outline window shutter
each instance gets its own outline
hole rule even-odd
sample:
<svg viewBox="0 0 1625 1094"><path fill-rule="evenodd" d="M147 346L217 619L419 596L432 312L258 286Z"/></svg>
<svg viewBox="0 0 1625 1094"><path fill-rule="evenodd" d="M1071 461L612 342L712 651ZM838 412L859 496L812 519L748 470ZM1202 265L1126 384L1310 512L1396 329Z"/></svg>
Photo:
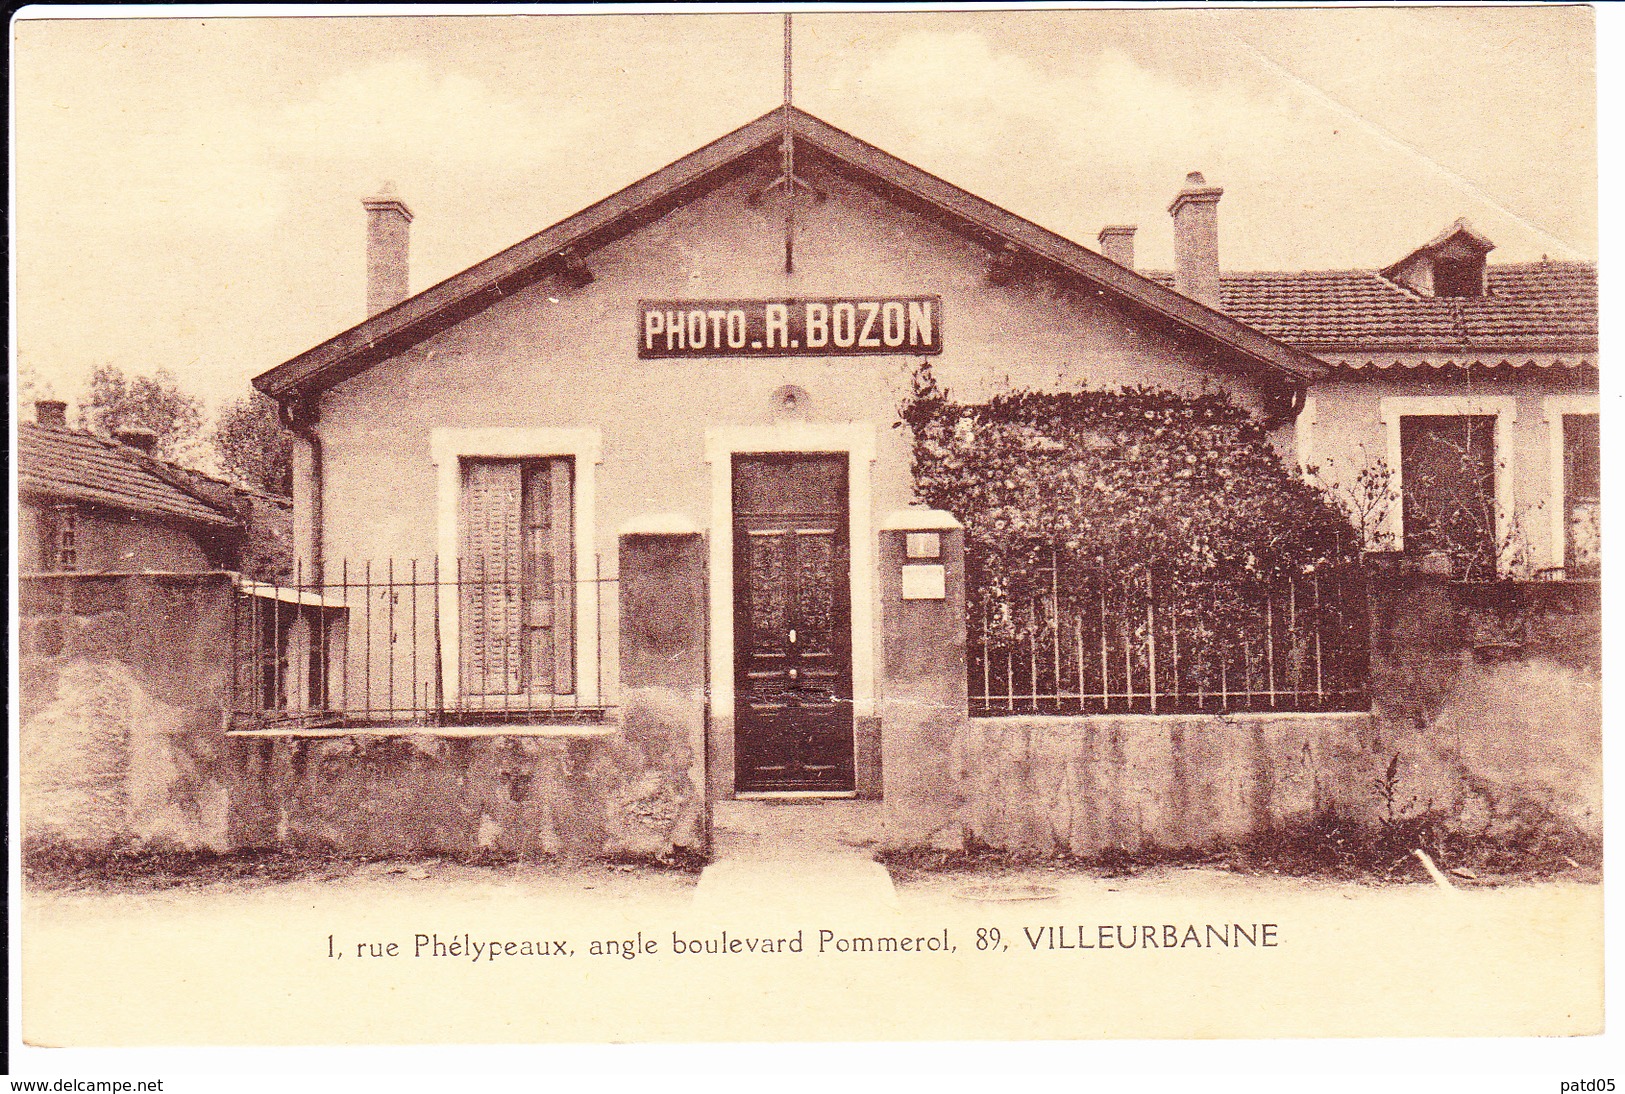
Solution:
<svg viewBox="0 0 1625 1094"><path fill-rule="evenodd" d="M513 461L469 461L464 464L463 539L459 578L461 585L463 694L479 695L517 694L520 690L523 665L522 620L521 464Z"/></svg>
<svg viewBox="0 0 1625 1094"><path fill-rule="evenodd" d="M549 462L551 515L550 522L550 549L554 579L552 604L553 662L552 678L555 692L559 694L574 692L574 614L576 585L573 549L573 460L555 459Z"/></svg>
<svg viewBox="0 0 1625 1094"><path fill-rule="evenodd" d="M561 458L527 463L524 475L524 499L526 667L527 690L533 693L570 694L573 690L573 613L574 589L572 555L572 461Z"/></svg>

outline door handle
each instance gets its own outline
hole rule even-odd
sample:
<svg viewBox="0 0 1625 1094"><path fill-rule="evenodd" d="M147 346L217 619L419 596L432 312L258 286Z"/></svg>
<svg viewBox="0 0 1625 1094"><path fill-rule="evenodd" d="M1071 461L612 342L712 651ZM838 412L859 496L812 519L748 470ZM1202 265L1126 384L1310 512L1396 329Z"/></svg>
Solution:
<svg viewBox="0 0 1625 1094"><path fill-rule="evenodd" d="M795 629L791 628L788 635L788 640L790 644L794 645L797 641Z"/></svg>

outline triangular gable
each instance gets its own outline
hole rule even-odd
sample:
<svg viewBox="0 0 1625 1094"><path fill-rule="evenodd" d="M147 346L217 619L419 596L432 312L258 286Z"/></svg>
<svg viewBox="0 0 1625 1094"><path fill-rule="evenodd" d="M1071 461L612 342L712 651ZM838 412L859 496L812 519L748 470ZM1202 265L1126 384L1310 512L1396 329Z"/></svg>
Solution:
<svg viewBox="0 0 1625 1094"><path fill-rule="evenodd" d="M1409 263L1418 258L1443 251L1448 246L1460 246L1482 257L1497 246L1486 237L1474 230L1467 220L1458 218L1453 224L1425 244L1417 248L1383 270L1382 275L1394 281Z"/></svg>
<svg viewBox="0 0 1625 1094"><path fill-rule="evenodd" d="M564 274L588 252L644 226L751 167L754 155L777 146L783 135L785 110L797 145L906 206L921 207L992 248L1026 253L1083 279L1119 302L1150 313L1217 347L1241 367L1257 372L1268 382L1293 388L1325 371L1323 362L942 180L793 107L780 107L552 226L254 378L255 387L283 401L312 395L399 353L550 274Z"/></svg>

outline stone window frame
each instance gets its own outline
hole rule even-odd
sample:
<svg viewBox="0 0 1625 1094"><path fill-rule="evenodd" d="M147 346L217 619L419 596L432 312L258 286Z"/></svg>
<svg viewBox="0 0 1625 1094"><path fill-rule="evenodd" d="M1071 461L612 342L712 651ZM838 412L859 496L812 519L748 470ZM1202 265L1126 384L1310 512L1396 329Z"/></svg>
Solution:
<svg viewBox="0 0 1625 1094"><path fill-rule="evenodd" d="M734 567L732 466L734 455L793 453L834 453L848 456L848 512L853 700L855 717L870 717L874 714L876 669L874 585L878 550L872 534L872 464L876 458L876 425L867 422L785 423L769 426L712 427L705 433L705 459L711 468L711 523L709 538L710 689L712 715L730 721L734 712Z"/></svg>
<svg viewBox="0 0 1625 1094"><path fill-rule="evenodd" d="M1401 419L1405 417L1438 416L1493 416L1496 420L1493 434L1495 449L1494 500L1496 509L1495 530L1497 548L1508 541L1512 531L1515 511L1513 427L1517 421L1516 399L1511 396L1490 396L1467 393L1454 395L1426 396L1389 396L1381 398L1379 408L1386 435L1386 449L1391 489L1403 499L1404 494ZM1404 550L1403 500L1388 509L1388 529L1395 550Z"/></svg>
<svg viewBox="0 0 1625 1094"><path fill-rule="evenodd" d="M1312 394L1305 396L1302 407L1294 423L1294 442L1296 462L1300 475L1306 476L1314 461L1314 430L1318 422L1318 409L1316 397Z"/></svg>
<svg viewBox="0 0 1625 1094"><path fill-rule="evenodd" d="M523 459L572 458L574 462L574 522L573 547L578 606L589 601L579 593L584 565L596 556L596 468L602 461L602 430L584 427L434 427L430 434L431 457L436 469L436 549L442 574L455 573L459 549L459 514L463 495L462 462L466 459ZM576 706L600 706L598 671L600 653L596 614L577 610L575 616ZM446 704L459 700L460 628L460 598L454 583L440 587L441 662Z"/></svg>

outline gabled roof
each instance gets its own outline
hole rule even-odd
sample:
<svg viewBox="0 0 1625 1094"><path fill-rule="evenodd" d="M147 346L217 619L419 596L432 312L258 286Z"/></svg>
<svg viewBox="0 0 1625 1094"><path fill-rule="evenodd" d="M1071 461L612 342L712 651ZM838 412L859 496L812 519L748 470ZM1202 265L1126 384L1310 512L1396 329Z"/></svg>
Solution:
<svg viewBox="0 0 1625 1094"><path fill-rule="evenodd" d="M1596 266L1571 261L1489 265L1484 296L1424 298L1369 270L1293 272L1228 272L1221 274L1221 300L1224 310L1243 322L1337 366L1345 354L1389 350L1442 352L1465 363L1480 357L1480 364L1554 363L1572 365L1594 364L1598 341L1598 306ZM1170 285L1174 275L1158 271L1147 276Z"/></svg>
<svg viewBox="0 0 1625 1094"><path fill-rule="evenodd" d="M946 182L793 107L780 107L564 220L254 378L256 388L283 400L314 394L404 350L551 273L563 272L588 252L656 220L674 208L752 168L762 156L777 157L787 113L799 157L805 154L904 204L931 213L993 249L1013 249L1080 278L1111 299L1152 315L1217 347L1239 367L1292 386L1325 370L1315 358Z"/></svg>
<svg viewBox="0 0 1625 1094"><path fill-rule="evenodd" d="M1448 244L1459 239L1471 250L1483 254L1495 249L1495 244L1476 230L1464 219L1458 218L1454 223L1434 238L1383 269L1383 275L1392 278L1404 267L1418 257L1443 249Z"/></svg>
<svg viewBox="0 0 1625 1094"><path fill-rule="evenodd" d="M230 506L213 504L182 486L184 472L161 461L93 434L31 423L18 423L17 462L19 492L107 506L210 527L240 527L240 520Z"/></svg>

